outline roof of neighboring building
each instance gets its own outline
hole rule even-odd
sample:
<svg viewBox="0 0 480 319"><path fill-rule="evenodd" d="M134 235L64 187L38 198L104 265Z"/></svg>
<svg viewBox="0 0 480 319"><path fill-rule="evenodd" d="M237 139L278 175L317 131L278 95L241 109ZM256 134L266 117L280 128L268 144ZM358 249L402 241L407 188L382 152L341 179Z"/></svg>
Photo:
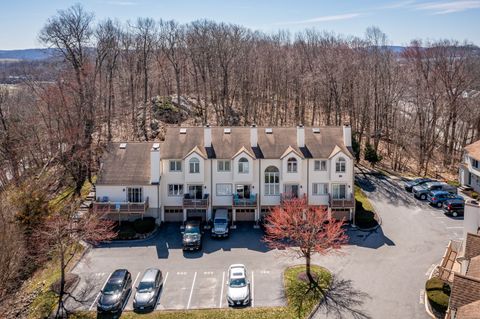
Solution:
<svg viewBox="0 0 480 319"><path fill-rule="evenodd" d="M141 185L150 184L150 152L154 143L146 142L130 142L126 143L111 143L108 147L102 158L102 164L96 184L101 185ZM126 144L126 148L120 148L120 144Z"/></svg>
<svg viewBox="0 0 480 319"><path fill-rule="evenodd" d="M464 258L469 259L476 257L480 255L480 235L476 234L468 233L466 238L465 247L465 253Z"/></svg>
<svg viewBox="0 0 480 319"><path fill-rule="evenodd" d="M480 160L480 140L479 140L475 142L469 145L468 145L464 148L467 152L469 156L477 160Z"/></svg>
<svg viewBox="0 0 480 319"><path fill-rule="evenodd" d="M479 319L480 317L480 299L479 301L473 302L469 304L463 306L459 308L458 309L456 313L456 319Z"/></svg>
<svg viewBox="0 0 480 319"><path fill-rule="evenodd" d="M450 296L450 302L449 304L451 309L458 309L461 307L480 300L480 279L474 278L469 276L465 276L456 274L454 276L452 288Z"/></svg>
<svg viewBox="0 0 480 319"><path fill-rule="evenodd" d="M182 128L187 132L184 134L180 134L180 127L169 127L166 133L165 140L162 144L161 151L161 157L165 159L178 159L182 158L196 146L204 149L209 158L231 159L242 147L257 158L279 159L289 147L306 158L328 158L336 147L340 148L347 156L351 156L351 152L345 145L343 139L343 128L340 126L319 127L319 133L314 133L311 127L305 127L305 147L299 147L297 143L297 127L271 127L272 133L267 135L265 127L257 127L258 147L251 147L250 140L250 127L230 127L230 133L225 133L225 127L211 127L212 141L212 147L204 147L204 127L192 127Z"/></svg>
<svg viewBox="0 0 480 319"><path fill-rule="evenodd" d="M480 279L480 256L476 256L476 257L470 259L469 263L468 264L468 268L466 274L471 277Z"/></svg>

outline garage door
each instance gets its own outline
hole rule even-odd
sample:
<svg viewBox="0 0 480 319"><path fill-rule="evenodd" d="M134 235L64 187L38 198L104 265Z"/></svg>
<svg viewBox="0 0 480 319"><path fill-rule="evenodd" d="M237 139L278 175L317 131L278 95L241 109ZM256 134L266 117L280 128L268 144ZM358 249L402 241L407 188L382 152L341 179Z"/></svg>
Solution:
<svg viewBox="0 0 480 319"><path fill-rule="evenodd" d="M206 221L206 210L196 210L188 209L187 212L187 219L194 218L202 218L203 221Z"/></svg>
<svg viewBox="0 0 480 319"><path fill-rule="evenodd" d="M350 210L332 210L331 213L332 218L336 219L337 220L342 220L342 219L346 221L350 221Z"/></svg>
<svg viewBox="0 0 480 319"><path fill-rule="evenodd" d="M255 209L237 209L236 212L236 220L239 221L255 221Z"/></svg>
<svg viewBox="0 0 480 319"><path fill-rule="evenodd" d="M182 222L183 220L183 209L179 208L165 208L165 212L164 217L166 222Z"/></svg>

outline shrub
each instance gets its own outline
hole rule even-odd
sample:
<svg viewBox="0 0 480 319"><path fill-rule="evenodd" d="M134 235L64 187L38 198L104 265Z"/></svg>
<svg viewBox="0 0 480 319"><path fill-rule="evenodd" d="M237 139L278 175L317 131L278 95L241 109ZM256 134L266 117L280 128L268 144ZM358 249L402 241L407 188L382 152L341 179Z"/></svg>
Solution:
<svg viewBox="0 0 480 319"><path fill-rule="evenodd" d="M142 219L137 219L134 221L134 225L133 225L136 232L140 234L144 234L152 232L155 228L155 219L152 217L145 217Z"/></svg>
<svg viewBox="0 0 480 319"><path fill-rule="evenodd" d="M480 199L480 195L476 192L472 191L471 193L471 197L474 199Z"/></svg>
<svg viewBox="0 0 480 319"><path fill-rule="evenodd" d="M130 239L135 237L136 233L135 229L134 228L133 223L128 221L125 221L121 223L118 228L118 233L117 238L120 239Z"/></svg>
<svg viewBox="0 0 480 319"><path fill-rule="evenodd" d="M380 155L378 153L373 147L370 143L367 143L365 147L364 158L364 159L370 163L372 167L373 167L384 158Z"/></svg>
<svg viewBox="0 0 480 319"><path fill-rule="evenodd" d="M461 186L460 182L455 180L451 180L447 181L448 184L452 186L459 187Z"/></svg>
<svg viewBox="0 0 480 319"><path fill-rule="evenodd" d="M427 281L426 286L427 296L431 306L434 310L444 314L448 308L449 299L451 290L450 286L437 278L433 278Z"/></svg>
<svg viewBox="0 0 480 319"><path fill-rule="evenodd" d="M360 202L360 205L357 204L356 209L355 219L355 223L358 227L363 228L370 228L375 227L378 223L373 212L364 210ZM359 206L362 207L360 210Z"/></svg>

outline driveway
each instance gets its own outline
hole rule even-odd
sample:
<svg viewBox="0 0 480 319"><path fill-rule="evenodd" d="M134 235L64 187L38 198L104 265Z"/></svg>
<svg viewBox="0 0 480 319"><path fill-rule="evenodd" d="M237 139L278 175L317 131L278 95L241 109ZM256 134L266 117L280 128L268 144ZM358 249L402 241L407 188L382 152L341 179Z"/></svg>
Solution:
<svg viewBox="0 0 480 319"><path fill-rule="evenodd" d="M224 240L212 240L206 232L203 252L182 252L179 224L164 225L156 237L146 241L127 244L112 243L91 250L73 270L83 278L73 294L82 302L69 302L71 308L93 310L100 290L111 272L118 268L128 268L135 282L147 267L157 267L164 272L165 284L156 309L186 309L227 307L225 296L226 267L234 263L246 264L252 287L252 307L284 305L282 277L284 267L304 261L285 256L281 251L268 249L261 241L262 232L248 224L239 224L236 230L232 230L231 238ZM444 216L442 211L414 199L412 195L404 191L400 181L381 176L359 175L357 179L383 220L383 226L372 232L349 230L350 242L342 255L314 256L314 262L329 269L340 278L351 280L353 288L368 295L361 310L374 318L427 318L423 303L423 288L429 271L435 263L439 262L450 239L459 239L462 235L462 220ZM131 309L133 297L130 297L125 309ZM321 313L316 316L321 319L327 316Z"/></svg>

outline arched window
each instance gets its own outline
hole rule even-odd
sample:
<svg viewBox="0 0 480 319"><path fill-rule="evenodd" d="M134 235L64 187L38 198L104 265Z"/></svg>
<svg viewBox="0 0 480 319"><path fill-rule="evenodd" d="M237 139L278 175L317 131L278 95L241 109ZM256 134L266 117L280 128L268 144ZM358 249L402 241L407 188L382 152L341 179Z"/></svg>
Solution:
<svg viewBox="0 0 480 319"><path fill-rule="evenodd" d="M247 159L243 157L239 159L238 166L238 172L241 173L248 174L249 172L249 163Z"/></svg>
<svg viewBox="0 0 480 319"><path fill-rule="evenodd" d="M199 173L200 171L200 162L198 158L191 158L189 162L189 169L190 173Z"/></svg>
<svg viewBox="0 0 480 319"><path fill-rule="evenodd" d="M336 173L345 173L346 169L346 161L343 157L339 157L336 163Z"/></svg>
<svg viewBox="0 0 480 319"><path fill-rule="evenodd" d="M287 172L290 173L296 173L297 171L297 159L293 157L292 157L287 160Z"/></svg>
<svg viewBox="0 0 480 319"><path fill-rule="evenodd" d="M274 166L270 166L265 169L265 195L279 195L279 169Z"/></svg>

